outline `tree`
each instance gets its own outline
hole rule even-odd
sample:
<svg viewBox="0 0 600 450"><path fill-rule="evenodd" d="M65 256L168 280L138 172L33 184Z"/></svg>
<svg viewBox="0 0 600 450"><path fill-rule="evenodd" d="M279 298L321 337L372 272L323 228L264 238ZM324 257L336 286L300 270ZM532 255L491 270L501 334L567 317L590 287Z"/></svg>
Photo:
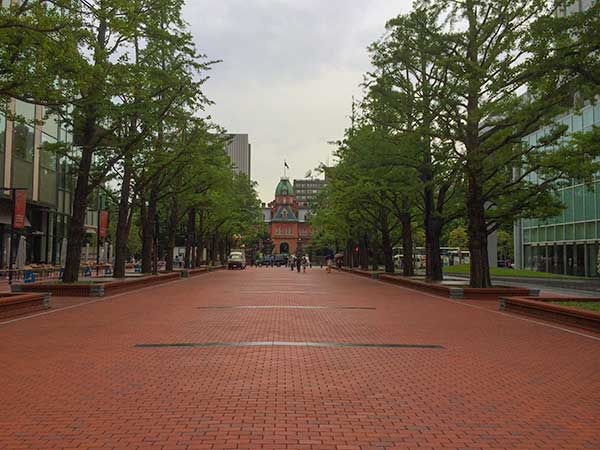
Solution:
<svg viewBox="0 0 600 450"><path fill-rule="evenodd" d="M78 18L71 10L75 3L71 0L30 0L15 2L8 6L0 7L0 98L7 99L13 97L29 103L56 105L65 104L71 97L73 84L70 75L81 62L77 49L77 40L79 23Z"/></svg>
<svg viewBox="0 0 600 450"><path fill-rule="evenodd" d="M425 230L426 266L426 275L429 280L436 281L442 280L443 276L440 246L444 227L463 212L458 205L462 183L461 168L455 153L455 142L444 133L439 120L448 90L448 65L437 56L440 50L440 42L437 37L440 32L440 12L434 8L420 7L406 15L401 15L389 21L386 26L386 37L369 47L373 64L378 70L371 75L371 87L368 97L374 99L384 107L388 114L372 117L376 123L383 123L395 131L395 136L402 140L400 154L394 157L392 163L416 171L417 177L409 178L412 189L420 196L414 203L422 212L423 225Z"/></svg>
<svg viewBox="0 0 600 450"><path fill-rule="evenodd" d="M551 20L557 8L556 4L542 0L442 0L429 8L438 8L455 28L448 27L437 37L441 45L438 57L448 65L452 89L444 98L444 121L449 138L461 144L460 153L467 186L466 201L469 242L471 257L470 286L475 287L491 287L487 250L487 236L505 222L520 217L542 217L555 213L561 205L554 193L568 178L589 179L598 168L594 161L599 147L579 145L582 137L567 141L561 140L567 128L554 123L554 119L571 105L574 91L573 78L566 76L562 66L559 71L550 66L542 65L531 54L531 44L536 38L536 24ZM525 142L532 132L543 129L543 137ZM585 66L589 63L580 55L579 63ZM595 140L598 133L594 133L589 139Z"/></svg>
<svg viewBox="0 0 600 450"><path fill-rule="evenodd" d="M64 282L76 281L78 277L85 216L89 197L95 188L105 181L117 163L139 149L137 144L149 140L155 143L160 140L159 131L165 117L174 107L188 107L192 110L200 108L206 101L200 90L203 79L193 79L197 73L208 68L194 48L190 35L183 30L183 23L180 17L182 2L178 0L98 0L79 4L78 12L82 25L79 54L84 61L76 75L77 97L74 119L77 141L81 150L77 162L77 181L73 198L73 214L71 219L64 276ZM126 137L120 141L118 131L130 125L131 117L144 114L148 120L132 125L133 133L122 133ZM131 56L141 39L145 42L143 62L137 64L131 63ZM148 90L132 92L132 86L143 85ZM134 100L117 102L115 99L129 96Z"/></svg>
<svg viewBox="0 0 600 450"><path fill-rule="evenodd" d="M466 230L462 225L453 229L449 234L448 243L447 241L449 247L456 247L462 249L466 249L468 246L468 235Z"/></svg>

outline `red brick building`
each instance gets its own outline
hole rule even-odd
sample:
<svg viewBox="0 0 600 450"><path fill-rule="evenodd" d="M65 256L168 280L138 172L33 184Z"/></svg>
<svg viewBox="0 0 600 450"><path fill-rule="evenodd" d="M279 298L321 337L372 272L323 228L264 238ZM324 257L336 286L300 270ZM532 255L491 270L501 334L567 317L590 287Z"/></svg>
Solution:
<svg viewBox="0 0 600 450"><path fill-rule="evenodd" d="M295 254L299 245L304 246L310 241L311 235L311 228L308 222L309 214L309 208L299 206L294 192L294 188L287 177L282 177L276 188L275 195L275 200L268 204L263 210L264 218L268 225L271 238L274 246L273 251L274 254Z"/></svg>

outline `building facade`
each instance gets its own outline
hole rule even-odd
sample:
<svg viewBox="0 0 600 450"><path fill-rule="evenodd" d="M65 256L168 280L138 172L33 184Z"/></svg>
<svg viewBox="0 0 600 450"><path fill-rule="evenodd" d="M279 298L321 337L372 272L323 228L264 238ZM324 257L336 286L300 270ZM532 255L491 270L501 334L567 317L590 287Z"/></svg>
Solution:
<svg viewBox="0 0 600 450"><path fill-rule="evenodd" d="M228 135L231 139L226 148L226 152L228 155L237 172L245 174L251 180L251 145L249 142L248 134L232 134Z"/></svg>
<svg viewBox="0 0 600 450"><path fill-rule="evenodd" d="M326 180L316 179L300 179L294 181L293 185L297 202L301 207L310 208L319 193L327 184Z"/></svg>
<svg viewBox="0 0 600 450"><path fill-rule="evenodd" d="M26 240L26 263L59 263L63 257L68 228L72 211L72 193L74 189L74 178L71 159L77 157L77 149L72 147L73 132L55 116L47 115L44 107L12 99L8 104L9 118L0 111L0 178L3 187L14 188L23 188L27 190L27 203L26 228L15 234L18 240L22 235ZM0 191L0 266L4 267L8 265L12 203L10 191ZM58 157L55 151L47 148L44 144L52 144L61 142L72 148L70 157ZM87 216L86 225L90 233L95 234L97 227L97 212L90 210ZM89 204L96 205L102 200L95 197ZM18 116L19 120L9 120L13 116ZM17 245L13 245L13 253L17 252Z"/></svg>
<svg viewBox="0 0 600 450"><path fill-rule="evenodd" d="M304 247L310 242L311 236L311 228L308 220L310 216L308 208L300 205L297 200L294 188L287 177L282 177L276 188L274 201L263 207L263 217L268 226L273 246L273 254L294 254L298 252L302 252Z"/></svg>
<svg viewBox="0 0 600 450"><path fill-rule="evenodd" d="M586 184L573 184L559 191L560 198L566 207L558 216L546 220L532 219L525 219L517 221L514 228L515 248L515 264L520 268L570 275L585 276L598 276L597 263L600 241L600 177L593 182ZM593 125L600 126L600 101L595 104L588 104L579 111L569 113L559 118L558 122L566 125L569 133L581 131L591 131ZM545 134L544 130L539 130L527 137L529 144L536 144ZM536 174L531 174L529 181L536 182Z"/></svg>

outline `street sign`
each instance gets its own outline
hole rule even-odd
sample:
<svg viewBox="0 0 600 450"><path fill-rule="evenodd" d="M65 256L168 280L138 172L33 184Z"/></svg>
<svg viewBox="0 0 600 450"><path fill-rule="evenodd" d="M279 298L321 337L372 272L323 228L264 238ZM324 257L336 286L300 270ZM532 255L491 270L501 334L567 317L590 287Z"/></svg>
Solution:
<svg viewBox="0 0 600 450"><path fill-rule="evenodd" d="M109 211L105 210L101 210L99 216L99 236L100 238L104 238L107 236L107 232L109 216Z"/></svg>
<svg viewBox="0 0 600 450"><path fill-rule="evenodd" d="M26 207L27 190L14 190L14 206L13 227L17 229L23 228L25 227Z"/></svg>

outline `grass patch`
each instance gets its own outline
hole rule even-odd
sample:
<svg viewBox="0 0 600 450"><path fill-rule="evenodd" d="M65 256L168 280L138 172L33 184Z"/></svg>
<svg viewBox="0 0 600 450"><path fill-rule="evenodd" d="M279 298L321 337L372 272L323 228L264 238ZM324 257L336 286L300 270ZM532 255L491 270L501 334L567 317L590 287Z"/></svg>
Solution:
<svg viewBox="0 0 600 450"><path fill-rule="evenodd" d="M600 312L600 302L586 302L564 301L553 301L549 303L563 306L570 307L587 310L591 311Z"/></svg>
<svg viewBox="0 0 600 450"><path fill-rule="evenodd" d="M492 276L502 276L523 277L536 278L577 279L587 279L583 277L556 274L529 270L493 267L490 270ZM470 267L467 263L462 265L446 266L444 268L444 273L449 274L456 274L469 275Z"/></svg>

